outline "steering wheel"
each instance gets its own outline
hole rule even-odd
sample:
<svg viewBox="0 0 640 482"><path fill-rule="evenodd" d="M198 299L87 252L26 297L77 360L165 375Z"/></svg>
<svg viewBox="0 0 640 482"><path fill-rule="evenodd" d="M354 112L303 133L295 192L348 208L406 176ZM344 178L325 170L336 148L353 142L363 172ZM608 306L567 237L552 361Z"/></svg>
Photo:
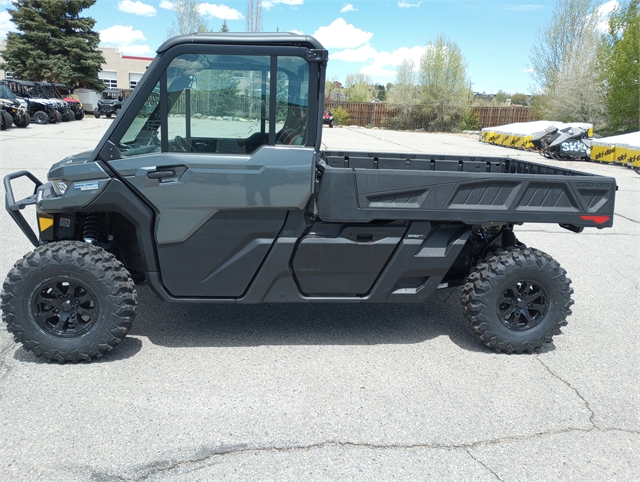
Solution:
<svg viewBox="0 0 640 482"><path fill-rule="evenodd" d="M191 144L188 140L181 136L175 136L174 141L176 145L181 151L186 152L192 152L193 148Z"/></svg>

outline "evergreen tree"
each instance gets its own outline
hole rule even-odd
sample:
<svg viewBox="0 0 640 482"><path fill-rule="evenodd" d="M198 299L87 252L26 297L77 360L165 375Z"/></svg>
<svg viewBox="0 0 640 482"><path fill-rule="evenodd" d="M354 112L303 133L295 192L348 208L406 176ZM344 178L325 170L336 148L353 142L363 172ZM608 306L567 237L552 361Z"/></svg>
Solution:
<svg viewBox="0 0 640 482"><path fill-rule="evenodd" d="M225 33L230 31L228 25L226 21L226 19L224 19L221 27L220 32Z"/></svg>
<svg viewBox="0 0 640 482"><path fill-rule="evenodd" d="M97 76L101 66L105 61L101 51L97 49L99 42L99 34L93 30L95 20L88 17L80 17L80 12L94 4L96 0L13 0L13 7L7 10L19 31L7 33L6 47L2 54L5 61L2 67L15 77L37 81L61 82L68 85L71 90L78 87L94 88L99 90L104 89L104 85Z"/></svg>

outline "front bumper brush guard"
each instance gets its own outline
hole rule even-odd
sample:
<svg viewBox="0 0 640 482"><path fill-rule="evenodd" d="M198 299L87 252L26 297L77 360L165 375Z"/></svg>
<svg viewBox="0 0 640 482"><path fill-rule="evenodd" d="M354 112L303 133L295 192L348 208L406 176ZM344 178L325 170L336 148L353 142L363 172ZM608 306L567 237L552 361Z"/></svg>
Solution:
<svg viewBox="0 0 640 482"><path fill-rule="evenodd" d="M37 248L40 244L38 238L20 211L27 206L37 203L38 188L44 184L36 177L28 171L23 170L8 175L4 177L5 198L5 203L6 209L9 214L18 225L22 231L32 244ZM35 185L34 194L16 202L11 185L11 181L21 177L28 177Z"/></svg>

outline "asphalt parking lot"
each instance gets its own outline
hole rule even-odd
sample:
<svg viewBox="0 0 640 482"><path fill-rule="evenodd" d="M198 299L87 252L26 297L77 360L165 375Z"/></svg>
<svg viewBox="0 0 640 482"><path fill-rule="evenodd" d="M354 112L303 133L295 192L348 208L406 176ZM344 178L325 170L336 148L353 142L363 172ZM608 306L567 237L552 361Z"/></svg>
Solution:
<svg viewBox="0 0 640 482"><path fill-rule="evenodd" d="M640 473L640 325L640 176L627 168L579 162L567 167L616 177L619 187L614 228L574 234L557 226L525 225L516 230L520 241L549 253L563 265L573 282L575 304L568 325L552 344L532 355L502 355L484 348L467 331L460 316L457 290L441 290L423 305L267 305L251 306L164 304L146 286L139 287L138 315L129 336L111 353L94 362L62 365L42 361L15 344L4 328L0 329L0 480L13 481L328 480L442 480L461 481L637 480ZM82 121L9 130L0 133L0 175L27 168L43 180L50 165L70 154L92 149L112 120L87 118ZM517 157L543 162L537 154L480 144L475 136L447 135L354 128L323 129L326 149L484 154ZM4 210L0 216L0 276L32 247Z"/></svg>

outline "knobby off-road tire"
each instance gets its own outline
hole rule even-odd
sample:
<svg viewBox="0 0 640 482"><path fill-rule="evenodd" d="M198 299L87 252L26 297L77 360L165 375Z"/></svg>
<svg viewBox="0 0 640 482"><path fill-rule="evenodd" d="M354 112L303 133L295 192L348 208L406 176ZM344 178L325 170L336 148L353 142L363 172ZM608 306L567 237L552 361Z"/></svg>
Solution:
<svg viewBox="0 0 640 482"><path fill-rule="evenodd" d="M13 124L13 117L7 112L2 110L3 122L4 120L2 130L9 129Z"/></svg>
<svg viewBox="0 0 640 482"><path fill-rule="evenodd" d="M529 248L512 247L490 254L471 271L462 289L461 304L465 322L475 336L487 346L499 352L512 353L531 353L535 349L552 341L553 336L560 333L560 327L567 324L566 317L571 314L570 306L573 304L571 282L566 276L566 272L552 257L541 251Z"/></svg>
<svg viewBox="0 0 640 482"><path fill-rule="evenodd" d="M56 361L89 361L111 351L126 335L130 329L135 316L137 297L134 284L128 272L116 258L101 248L81 242L65 241L44 245L26 255L14 265L4 282L1 297L2 318L16 341L37 355Z"/></svg>
<svg viewBox="0 0 640 482"><path fill-rule="evenodd" d="M47 113L43 111L36 111L34 115L34 119L35 123L40 124L47 124L49 121L49 117Z"/></svg>

